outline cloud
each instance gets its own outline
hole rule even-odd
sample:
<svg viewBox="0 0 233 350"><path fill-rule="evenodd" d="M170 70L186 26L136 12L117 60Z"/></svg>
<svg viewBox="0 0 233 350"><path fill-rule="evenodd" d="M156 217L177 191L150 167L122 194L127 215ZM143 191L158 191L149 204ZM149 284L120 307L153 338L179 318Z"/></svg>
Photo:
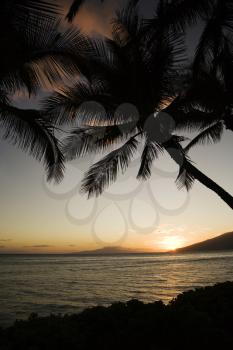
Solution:
<svg viewBox="0 0 233 350"><path fill-rule="evenodd" d="M6 242L13 241L11 239L0 239L0 242Z"/></svg>
<svg viewBox="0 0 233 350"><path fill-rule="evenodd" d="M76 247L76 245L72 244L70 244L69 247Z"/></svg>
<svg viewBox="0 0 233 350"><path fill-rule="evenodd" d="M4 245L0 245L0 249L2 249L6 247Z"/></svg>

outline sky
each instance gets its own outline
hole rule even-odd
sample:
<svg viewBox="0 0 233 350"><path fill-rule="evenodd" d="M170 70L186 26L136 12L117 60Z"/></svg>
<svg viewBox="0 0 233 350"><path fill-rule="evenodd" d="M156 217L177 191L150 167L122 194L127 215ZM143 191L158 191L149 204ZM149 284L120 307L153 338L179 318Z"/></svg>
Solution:
<svg viewBox="0 0 233 350"><path fill-rule="evenodd" d="M152 178L147 182L141 183L134 179L139 166L140 152L136 155L133 163L125 174L99 198L89 200L79 193L80 183L85 171L100 156L91 156L68 163L65 178L61 184L56 186L46 183L43 166L30 157L6 142L2 140L0 144L0 180L1 184L0 219L0 253L18 252L27 253L60 253L94 249L109 246L119 246L146 251L163 251L173 249L213 237L233 229L233 218L232 211L220 198L197 182L189 193L184 190L179 191L174 182L178 170L175 164L167 157L163 157L154 163ZM231 132L227 131L219 144L202 147L196 147L190 154L191 158L199 169L208 175L233 195L232 175L233 171L232 152L233 141ZM76 22L90 32L97 29L98 32L107 33L113 2L107 1L105 6L100 6L98 1L87 1L86 5L82 8ZM198 34L192 33L189 40L192 47ZM149 12L148 0L143 8L144 12ZM24 101L19 97L17 103L22 106ZM32 99L29 105L34 106L37 102Z"/></svg>

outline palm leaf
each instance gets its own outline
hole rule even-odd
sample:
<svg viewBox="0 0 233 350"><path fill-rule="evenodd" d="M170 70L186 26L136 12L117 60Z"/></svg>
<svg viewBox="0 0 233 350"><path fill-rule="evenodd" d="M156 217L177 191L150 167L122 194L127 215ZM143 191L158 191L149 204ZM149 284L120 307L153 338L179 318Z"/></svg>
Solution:
<svg viewBox="0 0 233 350"><path fill-rule="evenodd" d="M174 94L176 82L186 61L184 38L182 34L166 30L157 34L156 38L149 45L143 56L143 62L147 74L147 78L150 82L154 97L154 109L161 110L161 103L169 99Z"/></svg>
<svg viewBox="0 0 233 350"><path fill-rule="evenodd" d="M201 128L202 129L211 126L214 122L218 122L220 118L219 113L213 112L212 113L206 112L200 110L192 109L188 110L187 112L181 109L169 109L169 108L164 110L171 115L175 122L176 127L174 129L179 130L191 132Z"/></svg>
<svg viewBox="0 0 233 350"><path fill-rule="evenodd" d="M18 30L10 32L8 39L16 41L14 46L10 45L6 40L3 40L3 47L9 60L1 60L0 71L0 83L3 88L10 92L14 92L18 89L26 86L29 92L34 93L42 86L47 88L49 82L51 84L64 78L73 77L80 73L87 74L86 60L85 55L89 48L89 44L90 40L74 28L70 28L61 32L60 27L60 23L53 19L53 20L39 16L34 20L30 19L20 26ZM15 58L17 55L17 61Z"/></svg>
<svg viewBox="0 0 233 350"><path fill-rule="evenodd" d="M69 136L65 139L64 144L63 151L65 156L67 160L72 160L78 157L84 156L88 153L93 152L91 153L101 152L108 148L113 146L120 142L124 141L129 136L135 131L135 123L128 123L128 124L108 126L104 127L104 126L85 127L79 128L74 129Z"/></svg>
<svg viewBox="0 0 233 350"><path fill-rule="evenodd" d="M3 4L1 1L1 5L0 16L1 24L3 27L7 27L9 32L9 28L14 28L18 30L21 26L25 26L25 24L30 18L30 25L32 25L34 20L35 22L39 16L48 19L52 21L56 15L60 14L60 9L59 5L55 4L52 2L44 0L13 0L11 1L7 0L3 0Z"/></svg>
<svg viewBox="0 0 233 350"><path fill-rule="evenodd" d="M26 11L24 10L31 11L42 12L46 13L57 14L58 6L54 4L53 5L50 1L38 0L14 0L15 5L21 10Z"/></svg>
<svg viewBox="0 0 233 350"><path fill-rule="evenodd" d="M213 5L214 5L212 0L175 0L168 2L164 9L163 17L165 20L166 25L169 24L173 27L173 29L184 31L186 29L186 25L192 25L197 23L198 19L208 17L210 16L213 10ZM160 3L165 3L161 0Z"/></svg>
<svg viewBox="0 0 233 350"><path fill-rule="evenodd" d="M170 140L163 144L164 147L172 159L178 164L180 168L178 176L176 180L177 185L179 189L183 188L184 187L189 191L191 188L195 179L195 178L189 168L189 164L191 164L190 160L185 153L181 145L180 146L180 142L184 141L184 138L179 136L173 135Z"/></svg>
<svg viewBox="0 0 233 350"><path fill-rule="evenodd" d="M230 36L224 38L224 44L222 50L222 51L218 56L216 63L218 72L220 72L221 79L223 80L225 89L227 92L229 100L232 101L233 99L233 42L231 41L231 37Z"/></svg>
<svg viewBox="0 0 233 350"><path fill-rule="evenodd" d="M233 29L233 5L231 0L227 0L223 1L218 0L217 2L216 11L216 15L217 15L222 26L224 30L226 30L232 33Z"/></svg>
<svg viewBox="0 0 233 350"><path fill-rule="evenodd" d="M138 39L142 31L143 22L138 13L137 7L139 0L130 0L126 6L122 9L117 11L116 17L112 22L113 27L112 34L114 41L118 43L120 46L124 46L128 40L134 40Z"/></svg>
<svg viewBox="0 0 233 350"><path fill-rule="evenodd" d="M185 147L185 151L186 153L190 151L190 149L199 144L203 144L202 145L209 143L215 143L220 141L223 133L224 127L222 122L221 121L214 124L208 128L204 130L200 133Z"/></svg>
<svg viewBox="0 0 233 350"><path fill-rule="evenodd" d="M202 70L197 79L195 77L191 82L185 93L182 97L176 99L166 110L166 112L171 114L174 118L178 128L182 128L183 126L188 129L203 127L211 126L215 121L219 121L227 103L227 95L224 90L224 82L209 74L205 73Z"/></svg>
<svg viewBox="0 0 233 350"><path fill-rule="evenodd" d="M185 159L183 165L184 166L181 166L178 176L176 180L176 183L179 189L181 189L184 187L189 191L192 187L195 180L195 177L190 170L189 171L188 165L191 164L188 160Z"/></svg>
<svg viewBox="0 0 233 350"><path fill-rule="evenodd" d="M66 16L66 19L70 22L72 22L74 18L78 12L81 6L85 1L86 0L74 0Z"/></svg>
<svg viewBox="0 0 233 350"><path fill-rule="evenodd" d="M32 28L27 26L24 33L28 50L31 54L28 55L28 62L32 64L33 69L35 65L39 67L45 76L51 81L53 81L57 78L62 78L64 74L68 77L74 76L81 72L86 76L88 73L85 55L89 52L90 40L76 28L72 27L65 30L61 31L60 26L60 22L53 21L38 17L36 25ZM40 35L37 34L39 30Z"/></svg>
<svg viewBox="0 0 233 350"><path fill-rule="evenodd" d="M27 152L39 161L43 161L46 169L48 182L53 179L58 183L63 177L64 166L63 161L63 156L61 152L59 142L54 135L52 126L42 118L41 112L34 110L25 110L1 103L0 108L0 124L4 131L3 138L9 140L23 150Z"/></svg>
<svg viewBox="0 0 233 350"><path fill-rule="evenodd" d="M217 69L216 65L221 54L225 50L224 45L225 45L226 37L232 35L233 27L233 8L232 1L227 0L225 1L216 1L214 6L214 10L211 18L206 21L206 25L198 45L195 57L194 64L194 73L197 77L199 71L204 68L207 71L216 71Z"/></svg>
<svg viewBox="0 0 233 350"><path fill-rule="evenodd" d="M86 1L84 0L74 0L66 16L66 19L70 22L72 22L74 18L77 14L80 8L83 4ZM102 3L105 0L101 0Z"/></svg>
<svg viewBox="0 0 233 350"><path fill-rule="evenodd" d="M141 163L139 171L137 177L140 180L144 180L148 179L151 175L151 169L153 162L155 158L158 158L159 153L163 153L163 149L159 144L155 143L157 142L147 141L142 154L141 159Z"/></svg>
<svg viewBox="0 0 233 350"><path fill-rule="evenodd" d="M78 82L74 87L65 89L61 93L57 93L53 95L42 103L45 109L55 123L63 124L68 122L72 123L79 119L80 122L92 125L98 124L98 122L106 122L108 119L102 103L108 101L112 101L112 95L102 94L99 88L96 92L95 88L83 82Z"/></svg>
<svg viewBox="0 0 233 350"><path fill-rule="evenodd" d="M44 108L54 122L60 124L69 122L70 123L77 121L81 124L86 124L92 126L106 125L104 126L122 124L138 120L138 116L136 108L130 111L117 107L121 106L121 100L118 100L118 96L116 96L109 91L108 86L105 86L105 82L100 80L93 80L93 84L89 84L81 81L77 83L74 87L63 89L62 93L57 93L53 95L45 101L43 103Z"/></svg>
<svg viewBox="0 0 233 350"><path fill-rule="evenodd" d="M206 69L209 71L213 68L214 58L216 58L219 53L216 52L216 49L221 51L221 45L218 45L221 43L222 35L221 26L220 28L217 21L212 19L208 21L200 39L196 50L195 57L193 65L194 75L197 76L201 70Z"/></svg>
<svg viewBox="0 0 233 350"><path fill-rule="evenodd" d="M126 170L137 148L138 141L133 137L121 147L115 150L109 154L101 160L92 166L86 174L82 184L81 192L87 193L89 198L94 195L98 196L102 194L105 188L112 182L116 181L117 175L120 169L123 174Z"/></svg>
<svg viewBox="0 0 233 350"><path fill-rule="evenodd" d="M191 26L197 23L201 18L203 19L210 18L213 12L214 5L214 1L210 0L172 0L170 1L158 0L156 12L153 18L145 20L145 32L148 38L149 43L157 39L155 38L160 36L160 33L171 30L171 32L175 33L185 33L187 26Z"/></svg>

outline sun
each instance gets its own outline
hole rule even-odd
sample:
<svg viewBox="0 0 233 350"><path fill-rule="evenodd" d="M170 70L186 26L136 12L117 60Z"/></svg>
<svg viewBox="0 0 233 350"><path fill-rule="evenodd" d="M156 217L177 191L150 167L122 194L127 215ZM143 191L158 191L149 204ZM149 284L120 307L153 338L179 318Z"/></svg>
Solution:
<svg viewBox="0 0 233 350"><path fill-rule="evenodd" d="M166 236L168 237L164 237L163 239L160 243L162 249L165 250L170 251L174 251L179 248L184 244L184 239L182 237L178 236Z"/></svg>

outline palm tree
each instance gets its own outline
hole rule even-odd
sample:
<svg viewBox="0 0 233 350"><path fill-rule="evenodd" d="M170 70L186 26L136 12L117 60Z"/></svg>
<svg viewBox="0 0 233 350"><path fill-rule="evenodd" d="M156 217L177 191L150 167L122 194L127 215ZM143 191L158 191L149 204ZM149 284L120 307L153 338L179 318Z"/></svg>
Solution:
<svg viewBox="0 0 233 350"><path fill-rule="evenodd" d="M233 22L233 7L231 1L215 1L209 17L206 22L196 53L193 64L193 75L189 87L185 92L182 97L177 99L173 105L169 106L170 111L176 117L177 125L182 127L191 128L195 125L199 132L197 136L186 146L185 151L187 155L191 148L198 144L215 143L220 141L225 129L233 131L233 115L232 111L233 101L233 87L232 83L233 79L233 42L232 38ZM213 189L216 184L212 184ZM186 113L182 113L185 109Z"/></svg>
<svg viewBox="0 0 233 350"><path fill-rule="evenodd" d="M174 134L177 127L186 127L188 118L191 111L186 112L179 102L183 95L183 91L177 91L177 84L180 80L182 69L186 63L184 45L183 30L173 31L175 25L182 29L187 23L183 15L179 17L178 24L171 20L168 26L161 25L166 18L168 10L170 19L177 8L172 8L170 2L165 9L164 2L160 1L156 18L145 26L139 17L134 3L130 2L128 6L118 14L118 18L113 22L112 40L94 41L93 47L91 71L89 81L80 81L74 86L54 95L46 101L46 111L57 124L78 120L79 126L75 128L65 143L64 151L67 159L72 159L90 152L98 152L123 142L120 147L110 153L100 161L92 166L84 178L82 190L90 195L100 195L108 184L116 180L117 174L119 170L125 171L130 163L141 139L145 139L145 146L142 155L140 168L138 174L138 179L146 179L150 176L152 162L164 151L168 152L181 169L177 179L178 184L190 189L195 178L219 195L233 209L233 198L224 190L196 168L191 162L181 144L185 139ZM198 123L194 117L188 123L194 127L205 124L203 114ZM198 1L199 6L195 13L203 13L204 1ZM188 18L188 22L194 21L195 17L193 11ZM169 117L165 112L169 112L174 118ZM165 108L168 103L169 107Z"/></svg>
<svg viewBox="0 0 233 350"><path fill-rule="evenodd" d="M57 181L62 179L64 167L63 158L60 147L60 143L56 138L54 133L55 129L53 124L39 110L23 110L15 107L12 101L17 90L26 89L29 95L38 93L41 88L46 88L50 84L55 84L64 77L76 76L81 71L86 73L86 67L84 50L87 50L87 41L76 28L59 31L59 24L54 16L57 8L44 1L27 0L14 0L9 7L9 0L1 2L0 21L1 34L0 41L1 53L0 62L0 124L5 130L4 137L10 140L39 160L44 160L49 180L53 178Z"/></svg>

